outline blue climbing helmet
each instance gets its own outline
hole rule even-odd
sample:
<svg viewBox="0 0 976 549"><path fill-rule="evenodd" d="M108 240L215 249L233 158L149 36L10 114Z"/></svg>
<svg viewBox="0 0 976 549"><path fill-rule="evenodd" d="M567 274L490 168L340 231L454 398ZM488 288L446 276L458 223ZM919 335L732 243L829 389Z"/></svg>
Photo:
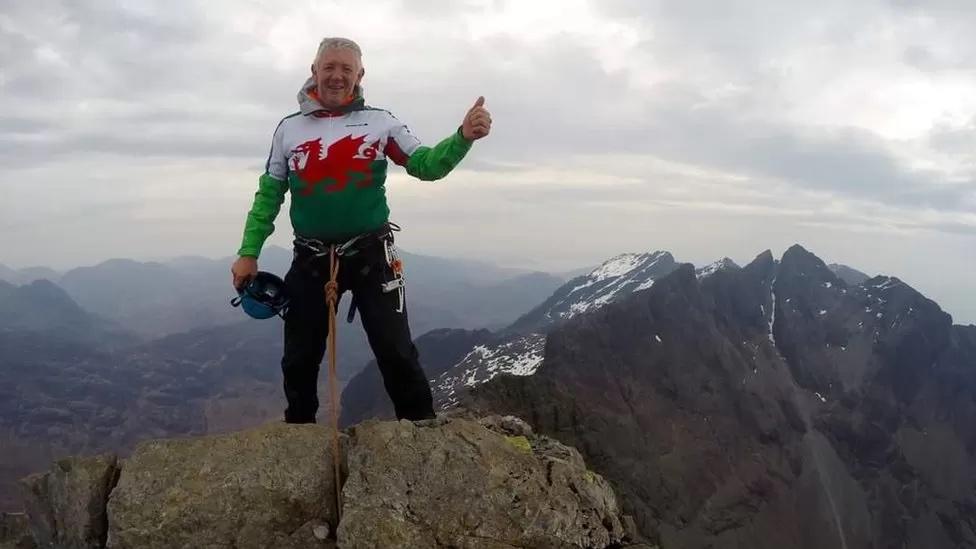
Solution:
<svg viewBox="0 0 976 549"><path fill-rule="evenodd" d="M231 300L231 305L235 307L240 306L246 314L257 319L266 319L277 315L283 317L288 308L289 300L284 281L274 274L260 270L245 286L238 291L238 297Z"/></svg>

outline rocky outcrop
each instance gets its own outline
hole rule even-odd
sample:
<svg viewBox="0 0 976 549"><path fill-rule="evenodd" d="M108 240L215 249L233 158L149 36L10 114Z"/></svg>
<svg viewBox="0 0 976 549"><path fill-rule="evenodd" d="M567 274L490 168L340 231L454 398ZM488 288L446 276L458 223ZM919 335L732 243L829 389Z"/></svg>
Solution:
<svg viewBox="0 0 976 549"><path fill-rule="evenodd" d="M34 541L30 529L26 514L22 513L0 513L0 549L35 549L37 546Z"/></svg>
<svg viewBox="0 0 976 549"><path fill-rule="evenodd" d="M58 460L49 472L32 475L22 481L25 493L26 511L35 540L41 548L85 549L104 547L107 531L107 519L104 505L117 479L118 466L116 457L111 454L85 458Z"/></svg>
<svg viewBox="0 0 976 549"><path fill-rule="evenodd" d="M455 420L436 428L419 427L409 422L368 422L354 429L349 457L350 477L344 489L344 515L338 531L339 546L353 548L423 547L427 548L526 547L540 548L607 547L622 540L623 534L615 495L603 478L587 470L579 453L554 441L533 436L530 429L517 423L512 434L498 434L473 421Z"/></svg>
<svg viewBox="0 0 976 549"><path fill-rule="evenodd" d="M30 478L26 484L31 487L28 518L39 547L169 548L174 547L300 548L313 547L368 548L409 547L440 548L618 548L635 539L606 480L587 469L578 451L539 435L517 418L490 417L480 420L444 417L426 422L368 422L354 427L343 438L341 458L344 482L341 519L336 507L330 430L322 426L275 424L227 435L151 441L139 445L133 455L120 465L113 457L72 458L58 462L50 472Z"/></svg>
<svg viewBox="0 0 976 549"><path fill-rule="evenodd" d="M314 529L336 524L335 491L330 432L324 426L269 424L256 429L227 435L185 439L159 440L141 444L123 467L119 482L108 499L108 548L217 547L316 547Z"/></svg>

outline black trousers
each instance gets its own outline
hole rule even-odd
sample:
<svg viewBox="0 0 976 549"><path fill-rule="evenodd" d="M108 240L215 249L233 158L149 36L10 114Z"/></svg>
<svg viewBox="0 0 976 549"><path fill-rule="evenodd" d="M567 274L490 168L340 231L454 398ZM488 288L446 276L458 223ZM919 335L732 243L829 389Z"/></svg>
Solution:
<svg viewBox="0 0 976 549"><path fill-rule="evenodd" d="M393 403L398 419L418 420L434 417L430 386L419 360L419 355L411 337L405 303L402 312L397 312L399 301L398 292L383 293L381 284L391 279L392 271L386 261L382 243L376 238L370 238L355 254L340 258L339 279L340 296L347 290L352 292L361 321L384 381L385 388ZM284 390L287 400L284 420L289 423L314 423L319 404L317 393L317 380L320 366L326 349L328 333L328 311L324 288L329 276L329 256L314 258L312 252L296 244L294 260L284 280L290 296L290 305L284 320L284 350L281 364L284 377ZM337 311L337 325L344 320L344 315Z"/></svg>

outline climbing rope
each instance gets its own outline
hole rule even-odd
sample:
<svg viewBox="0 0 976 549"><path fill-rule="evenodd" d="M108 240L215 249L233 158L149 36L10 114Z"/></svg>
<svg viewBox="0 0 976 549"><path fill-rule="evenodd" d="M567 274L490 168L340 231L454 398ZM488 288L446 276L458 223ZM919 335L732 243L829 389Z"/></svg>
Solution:
<svg viewBox="0 0 976 549"><path fill-rule="evenodd" d="M337 251L337 246L333 245L330 248L330 278L325 287L325 295L329 311L327 348L329 352L329 377L331 412L333 436L333 448L334 462L337 518L341 518L342 508L340 484L340 455L339 440L338 407L339 398L336 368L336 312L339 293L338 288L339 258Z"/></svg>

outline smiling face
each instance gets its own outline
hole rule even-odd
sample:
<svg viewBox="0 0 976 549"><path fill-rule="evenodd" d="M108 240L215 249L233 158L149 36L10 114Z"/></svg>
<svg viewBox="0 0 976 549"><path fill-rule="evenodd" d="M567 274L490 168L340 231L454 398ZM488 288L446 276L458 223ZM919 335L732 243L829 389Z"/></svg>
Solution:
<svg viewBox="0 0 976 549"><path fill-rule="evenodd" d="M335 108L344 104L352 97L355 88L360 82L364 74L360 56L353 50L346 48L328 48L323 51L312 67L312 73L316 83L319 100L325 108Z"/></svg>

